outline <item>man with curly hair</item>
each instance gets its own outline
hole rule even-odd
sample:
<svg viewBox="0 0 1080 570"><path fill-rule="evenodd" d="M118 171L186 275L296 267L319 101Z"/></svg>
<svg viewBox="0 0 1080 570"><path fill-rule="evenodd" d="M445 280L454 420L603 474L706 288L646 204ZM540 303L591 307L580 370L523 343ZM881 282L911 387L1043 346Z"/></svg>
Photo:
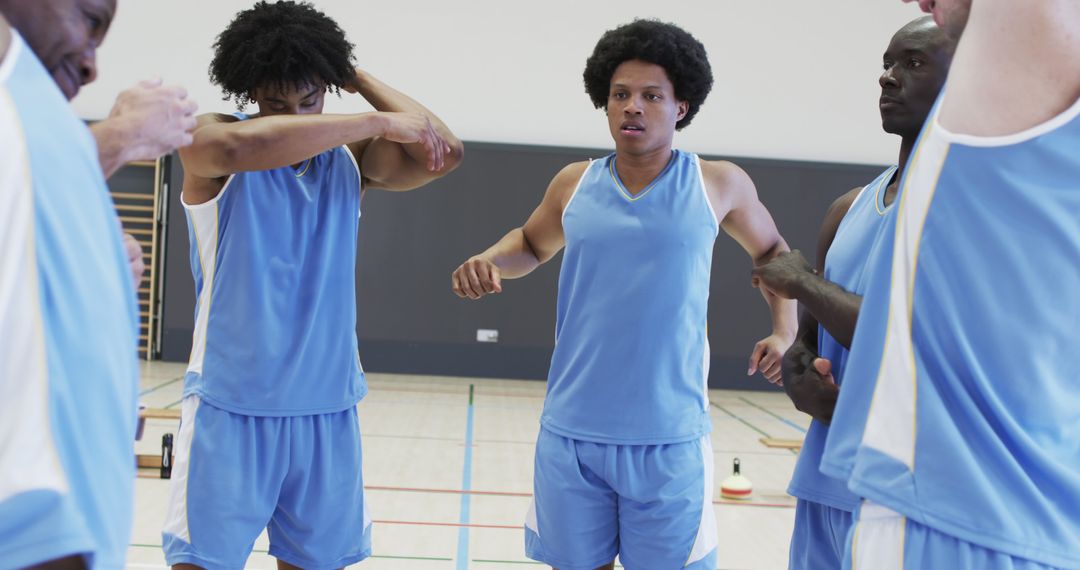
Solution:
<svg viewBox="0 0 1080 570"><path fill-rule="evenodd" d="M599 160L570 164L555 176L544 197L527 222L457 268L451 277L456 294L473 300L502 290L502 279L521 278L565 248L559 284L556 338L535 458L534 501L526 520L526 555L563 570L611 569L617 554L625 568L716 568L717 534L711 501L713 462L707 386L709 355L706 333L706 312L714 241L722 228L760 265L788 249L745 172L728 161L707 161L672 147L674 132L690 124L712 86L712 74L703 45L681 28L657 21L638 20L605 33L585 65L585 88L596 107L605 109L616 152ZM766 294L775 332L757 344L750 361L751 373L761 369L770 381L779 378L779 358L791 344L796 331L795 303Z"/></svg>
<svg viewBox="0 0 1080 570"><path fill-rule="evenodd" d="M461 143L430 110L354 66L353 48L336 22L304 2L260 2L240 13L217 38L210 76L237 105L256 103L258 114L201 115L193 144L180 153L186 175L181 199L188 217L197 301L193 346L186 375L171 499L162 538L167 562L177 568L241 568L263 528L269 529L270 553L282 568L339 568L369 557L371 520L363 495L360 434L356 405L367 392L356 343L355 271L356 245L362 193L368 189L409 190L451 172L464 156ZM321 114L326 92L360 94L376 112L337 115Z"/></svg>

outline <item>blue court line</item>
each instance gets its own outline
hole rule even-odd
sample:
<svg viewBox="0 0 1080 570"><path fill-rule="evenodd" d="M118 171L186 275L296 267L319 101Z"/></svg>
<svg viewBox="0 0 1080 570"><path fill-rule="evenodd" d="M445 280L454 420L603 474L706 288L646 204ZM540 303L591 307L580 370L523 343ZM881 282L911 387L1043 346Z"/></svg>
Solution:
<svg viewBox="0 0 1080 570"><path fill-rule="evenodd" d="M727 414L734 419L742 423L758 433L763 435L767 438L772 438L769 434L743 418L726 409L710 399L709 404ZM800 451L793 449L788 449L793 455L798 455Z"/></svg>
<svg viewBox="0 0 1080 570"><path fill-rule="evenodd" d="M183 380L183 376L181 376L152 387L142 391L139 394L140 397L145 395L156 391L164 387L175 383L179 381Z"/></svg>
<svg viewBox="0 0 1080 570"><path fill-rule="evenodd" d="M740 396L739 398L743 401L759 409L803 433L807 433L807 429L775 413L744 397Z"/></svg>
<svg viewBox="0 0 1080 570"><path fill-rule="evenodd" d="M469 401L467 411L467 418L465 442L465 452L462 489L465 492L461 495L460 514L459 521L462 525L459 529L456 563L457 570L468 570L469 530L470 517L471 479L474 414L474 384L469 385Z"/></svg>
<svg viewBox="0 0 1080 570"><path fill-rule="evenodd" d="M771 435L743 418L737 415L713 401L709 400L710 405L725 413L734 419L742 423L767 438L771 438Z"/></svg>

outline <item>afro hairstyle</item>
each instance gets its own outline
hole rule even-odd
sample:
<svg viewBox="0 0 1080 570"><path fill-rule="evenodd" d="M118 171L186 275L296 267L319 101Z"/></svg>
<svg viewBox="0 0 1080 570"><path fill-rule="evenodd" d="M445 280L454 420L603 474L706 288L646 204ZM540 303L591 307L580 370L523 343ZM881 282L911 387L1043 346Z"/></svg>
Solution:
<svg viewBox="0 0 1080 570"><path fill-rule="evenodd" d="M223 90L225 100L235 100L239 109L252 102L251 93L261 87L293 88L307 84L324 83L331 92L340 94L340 89L351 82L355 74L354 48L336 22L307 3L282 0L275 2L259 1L251 8L240 12L218 37L214 45L214 55L209 69L211 82Z"/></svg>
<svg viewBox="0 0 1080 570"><path fill-rule="evenodd" d="M650 19L638 19L630 23L605 32L587 61L583 75L585 90L596 108L606 108L609 94L611 78L619 65L628 60L638 60L658 65L663 68L673 85L676 99L689 103L688 113L675 125L678 131L690 123L711 90L713 78L711 69L704 46L689 33L672 24Z"/></svg>

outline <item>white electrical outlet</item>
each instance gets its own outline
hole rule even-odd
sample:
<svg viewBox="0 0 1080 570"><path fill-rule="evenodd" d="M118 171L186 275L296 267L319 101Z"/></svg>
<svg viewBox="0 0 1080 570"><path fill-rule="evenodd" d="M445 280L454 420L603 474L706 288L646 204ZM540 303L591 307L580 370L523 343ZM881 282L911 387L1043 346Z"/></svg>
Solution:
<svg viewBox="0 0 1080 570"><path fill-rule="evenodd" d="M494 329L477 329L476 338L477 342L481 342L494 343L498 342L499 331Z"/></svg>

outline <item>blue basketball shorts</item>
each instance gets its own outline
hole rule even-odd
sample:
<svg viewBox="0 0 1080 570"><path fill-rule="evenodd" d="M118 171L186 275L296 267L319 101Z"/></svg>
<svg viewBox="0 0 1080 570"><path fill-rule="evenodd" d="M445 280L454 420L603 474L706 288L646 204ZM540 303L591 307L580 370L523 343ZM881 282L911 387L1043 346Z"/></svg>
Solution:
<svg viewBox="0 0 1080 570"><path fill-rule="evenodd" d="M848 534L853 524L853 514L849 511L802 499L797 499L795 521L789 551L789 570L839 570L842 565Z"/></svg>
<svg viewBox="0 0 1080 570"><path fill-rule="evenodd" d="M994 570L1056 570L1052 567L979 546L938 531L909 519L898 513L880 505L864 500L856 516L856 520L846 542L844 570L919 570L923 569Z"/></svg>
<svg viewBox="0 0 1080 570"><path fill-rule="evenodd" d="M269 554L289 564L311 570L340 568L367 558L371 551L371 519L364 499L360 429L356 407L339 412L315 415L280 417L245 416L221 410L193 395L183 400L181 424L176 443L170 502L162 542L168 564L190 563L209 569L243 568L258 536L267 528L270 543Z"/></svg>
<svg viewBox="0 0 1080 570"><path fill-rule="evenodd" d="M613 561L617 554L624 567L631 570L688 568L695 570L713 570L716 566L717 529L712 502L713 474L713 454L708 436L688 442L659 445L612 445L569 439L541 428L536 447L534 482L534 499L525 524L526 556L564 570L591 570Z"/></svg>

